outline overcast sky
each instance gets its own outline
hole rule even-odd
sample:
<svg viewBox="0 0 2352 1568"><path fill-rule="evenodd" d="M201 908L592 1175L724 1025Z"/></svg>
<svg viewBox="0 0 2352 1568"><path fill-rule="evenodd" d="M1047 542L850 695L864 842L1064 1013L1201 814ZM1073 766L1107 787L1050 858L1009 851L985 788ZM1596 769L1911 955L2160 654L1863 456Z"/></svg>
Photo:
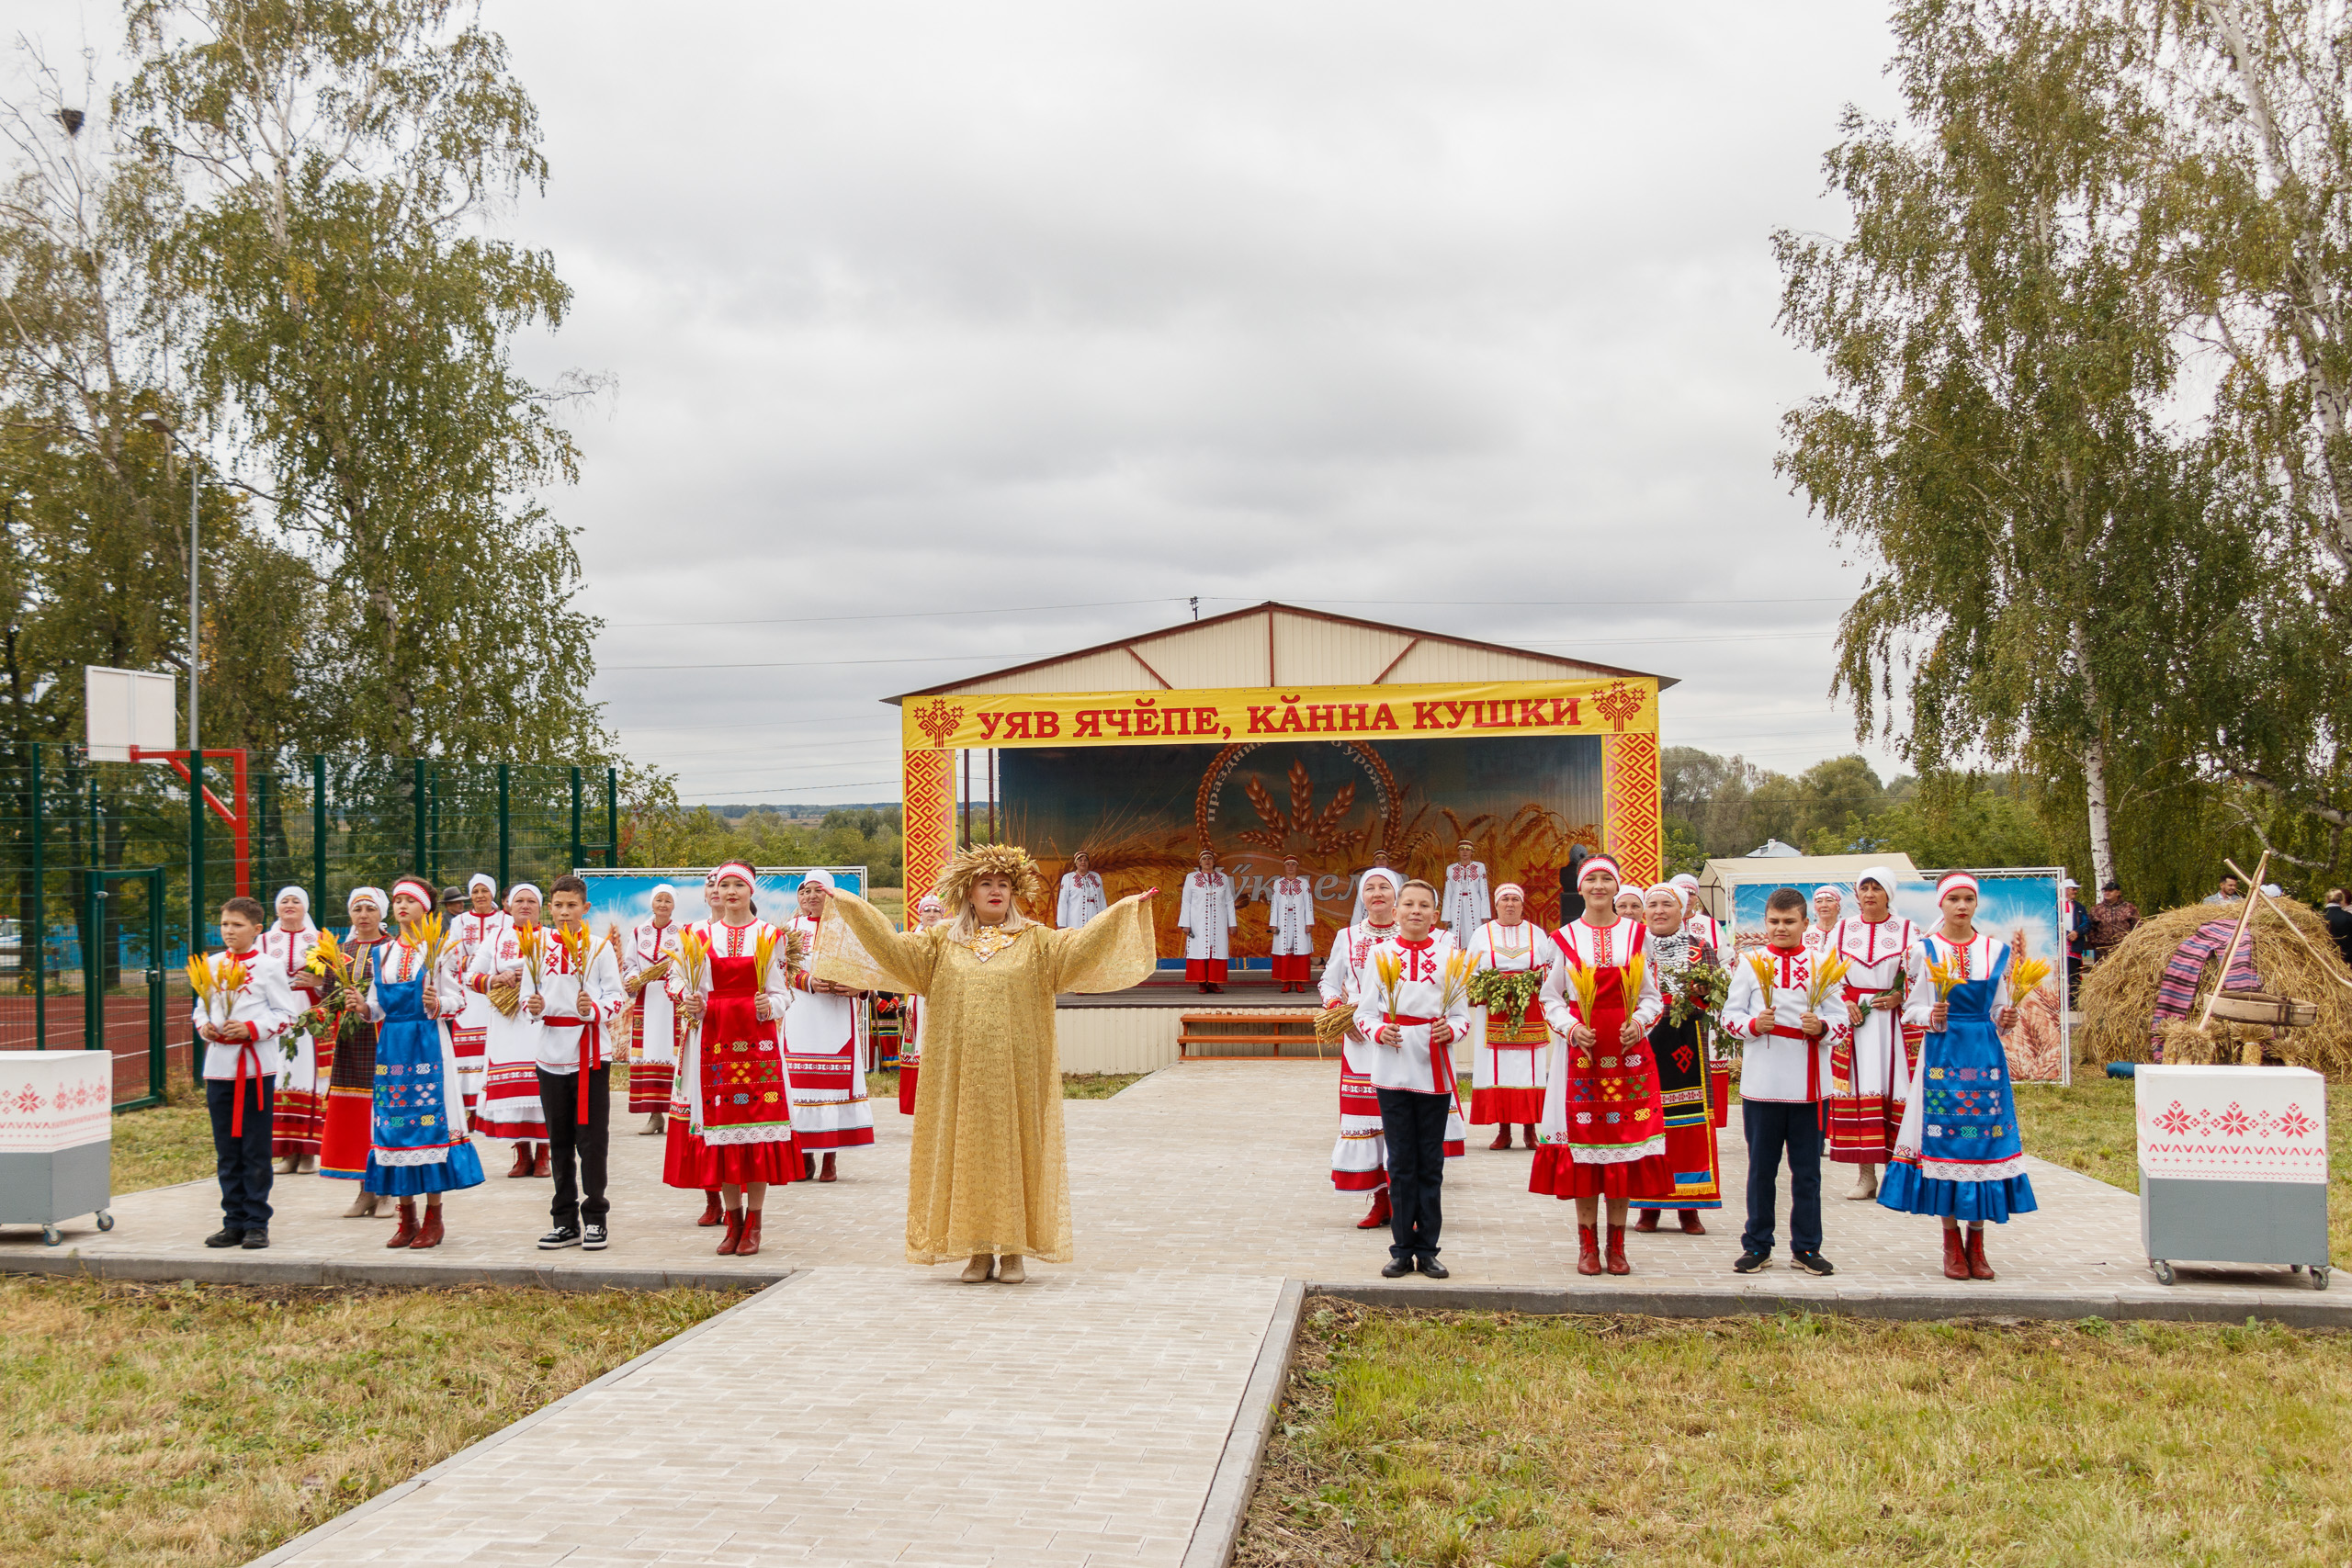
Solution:
<svg viewBox="0 0 2352 1568"><path fill-rule="evenodd" d="M715 3L653 9L597 0L491 0L484 9L541 108L554 177L505 227L553 253L577 299L561 333L517 351L539 378L575 366L611 374L614 393L572 419L586 457L580 487L548 499L582 533L587 608L605 618L595 693L630 754L675 771L686 799L785 802L896 799L896 712L876 698L1171 623L1272 598L1679 676L1663 708L1665 737L1792 770L1851 747L1849 718L1826 700L1834 620L1862 577L1771 470L1781 414L1816 386L1811 365L1775 332L1774 227L1839 228L1819 171L1844 104L1891 110L1882 0L1693 4L1174 4ZM34 0L37 25L119 37L118 6Z"/></svg>

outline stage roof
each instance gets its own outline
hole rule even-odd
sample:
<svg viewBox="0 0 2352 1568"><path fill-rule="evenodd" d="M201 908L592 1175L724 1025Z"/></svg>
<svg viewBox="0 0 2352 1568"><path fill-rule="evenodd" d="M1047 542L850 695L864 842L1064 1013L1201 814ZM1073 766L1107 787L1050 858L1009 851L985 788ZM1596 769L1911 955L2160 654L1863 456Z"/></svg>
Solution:
<svg viewBox="0 0 2352 1568"><path fill-rule="evenodd" d="M1155 687L1191 690L1574 679L1635 678L1655 680L1661 690L1677 682L1673 677L1269 602L1265 604L884 699L893 704L940 694L1116 691Z"/></svg>

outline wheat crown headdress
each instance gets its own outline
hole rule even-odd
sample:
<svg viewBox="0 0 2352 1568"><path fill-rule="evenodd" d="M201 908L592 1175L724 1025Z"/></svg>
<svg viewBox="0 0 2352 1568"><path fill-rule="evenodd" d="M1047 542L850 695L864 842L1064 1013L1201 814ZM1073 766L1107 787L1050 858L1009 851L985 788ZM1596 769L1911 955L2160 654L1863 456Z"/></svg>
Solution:
<svg viewBox="0 0 2352 1568"><path fill-rule="evenodd" d="M967 906L972 888L982 876L1002 876L1011 882L1016 902L1031 901L1042 896L1042 879L1036 862L1020 846L990 844L974 846L958 852L934 885L945 910L959 911Z"/></svg>

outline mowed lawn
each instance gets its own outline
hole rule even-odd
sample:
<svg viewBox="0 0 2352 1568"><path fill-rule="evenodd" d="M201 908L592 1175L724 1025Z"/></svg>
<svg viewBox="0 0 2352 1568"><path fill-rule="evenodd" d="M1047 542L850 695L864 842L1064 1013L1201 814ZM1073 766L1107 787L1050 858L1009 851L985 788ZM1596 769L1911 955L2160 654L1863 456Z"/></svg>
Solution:
<svg viewBox="0 0 2352 1568"><path fill-rule="evenodd" d="M1318 1297L1309 1303L1299 1358L1237 1562L1246 1566L1385 1563L1540 1565L1725 1563L1752 1568L1902 1563L2176 1565L2341 1563L2352 1556L2352 1336L2155 1324L1896 1324L1804 1315L1710 1321L1383 1313Z"/></svg>
<svg viewBox="0 0 2352 1568"><path fill-rule="evenodd" d="M243 1563L619 1365L741 1298L714 1292L569 1293L531 1290L268 1289L0 1278L0 1568L68 1563L187 1566Z"/></svg>

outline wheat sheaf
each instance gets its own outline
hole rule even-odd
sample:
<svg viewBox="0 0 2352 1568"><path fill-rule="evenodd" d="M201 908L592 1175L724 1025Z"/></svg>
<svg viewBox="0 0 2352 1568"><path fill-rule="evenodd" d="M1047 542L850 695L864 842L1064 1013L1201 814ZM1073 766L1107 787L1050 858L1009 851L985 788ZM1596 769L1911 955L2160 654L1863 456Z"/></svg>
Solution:
<svg viewBox="0 0 2352 1568"><path fill-rule="evenodd" d="M1244 791L1264 829L1237 834L1241 840L1278 851L1284 848L1293 833L1304 835L1318 854L1346 848L1350 836L1340 828L1355 802L1355 784L1344 784L1318 814L1314 807L1314 786L1304 763L1294 760L1287 772L1290 802L1287 813L1261 779L1253 775L1244 781Z"/></svg>

